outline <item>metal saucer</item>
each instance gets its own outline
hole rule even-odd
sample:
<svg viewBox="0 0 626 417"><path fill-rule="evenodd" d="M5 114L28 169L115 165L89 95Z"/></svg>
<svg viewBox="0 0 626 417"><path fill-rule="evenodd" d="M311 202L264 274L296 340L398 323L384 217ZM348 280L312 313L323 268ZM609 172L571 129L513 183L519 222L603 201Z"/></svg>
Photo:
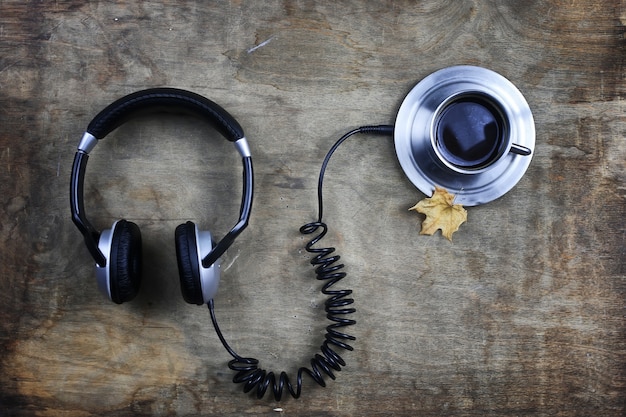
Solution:
<svg viewBox="0 0 626 417"><path fill-rule="evenodd" d="M468 206L483 204L499 198L515 186L529 166L535 145L535 129L532 113L524 97L511 82L499 74L484 68L472 66L455 66L442 69L426 77L411 90L402 103L396 119L394 135L396 153L401 166L408 178L420 191L429 196L434 192L435 186L441 187L456 195L455 202ZM438 136L438 122L448 107L461 100L474 100L496 110L503 126L501 137L493 155L485 165L468 167L455 164L441 152L441 140ZM463 132L465 126L459 125L459 132Z"/></svg>

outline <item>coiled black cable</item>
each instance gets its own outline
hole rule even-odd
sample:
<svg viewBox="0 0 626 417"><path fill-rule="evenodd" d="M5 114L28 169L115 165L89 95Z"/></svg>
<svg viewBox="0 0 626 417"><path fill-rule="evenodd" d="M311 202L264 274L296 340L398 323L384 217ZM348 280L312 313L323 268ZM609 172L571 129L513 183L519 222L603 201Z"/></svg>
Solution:
<svg viewBox="0 0 626 417"><path fill-rule="evenodd" d="M299 229L302 234L309 235L321 231L305 245L306 251L315 255L310 262L315 268L316 279L324 281L321 291L324 295L329 296L325 303L326 316L332 323L326 327L325 339L320 348L321 354L315 354L310 361L310 368L303 366L298 369L295 387L284 370L277 379L274 373L258 367L259 361L254 358L246 358L237 354L226 341L218 325L214 309L214 301L210 300L208 305L213 325L220 340L224 347L233 358L228 364L229 369L237 372L233 378L233 383L244 383L243 391L247 393L256 388L256 396L260 399L264 397L267 389L271 387L275 400L280 401L285 388L296 400L301 395L303 379L303 374L308 374L319 386L326 387L323 373L334 380L335 376L333 371L340 371L345 362L335 349L352 351L353 347L347 342L356 340L355 337L343 332L342 328L356 324L357 321L344 317L355 312L356 308L350 307L355 301L349 297L353 291L349 289L342 290L330 288L347 276L345 272L340 271L345 265L336 263L341 259L339 255L332 255L335 251L334 247L320 248L313 247L327 234L328 226L322 221L323 211L323 199L322 195L323 179L329 160L337 148L352 135L359 133L374 133L388 135L393 135L393 126L383 125L379 126L363 126L346 133L329 150L322 164L318 181L318 220L304 225Z"/></svg>

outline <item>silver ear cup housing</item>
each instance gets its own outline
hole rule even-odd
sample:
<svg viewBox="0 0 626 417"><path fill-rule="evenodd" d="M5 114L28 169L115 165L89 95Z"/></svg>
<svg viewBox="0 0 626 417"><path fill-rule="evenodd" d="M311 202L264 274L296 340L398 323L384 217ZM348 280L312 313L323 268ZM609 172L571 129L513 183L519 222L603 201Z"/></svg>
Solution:
<svg viewBox="0 0 626 417"><path fill-rule="evenodd" d="M208 267L204 267L201 260L208 255L214 246L211 233L208 231L200 231L195 225L196 245L199 263L200 281L203 299L205 304L214 298L217 293L221 275L220 259L218 258L213 264Z"/></svg>
<svg viewBox="0 0 626 417"><path fill-rule="evenodd" d="M110 300L112 300L110 282L110 265L112 241L114 231L118 221L115 221L110 229L102 230L98 244L98 248L105 257L106 263L103 267L99 266L96 262L95 267L98 290Z"/></svg>
<svg viewBox="0 0 626 417"><path fill-rule="evenodd" d="M395 124L394 136L396 153L401 166L407 176L418 189L428 196L432 195L435 186L444 188L456 196L456 203L471 206L486 203L502 196L517 184L529 166L535 145L535 130L533 117L527 102L519 90L506 78L488 69L471 66L454 66L437 71L420 81L408 94L400 107Z"/></svg>

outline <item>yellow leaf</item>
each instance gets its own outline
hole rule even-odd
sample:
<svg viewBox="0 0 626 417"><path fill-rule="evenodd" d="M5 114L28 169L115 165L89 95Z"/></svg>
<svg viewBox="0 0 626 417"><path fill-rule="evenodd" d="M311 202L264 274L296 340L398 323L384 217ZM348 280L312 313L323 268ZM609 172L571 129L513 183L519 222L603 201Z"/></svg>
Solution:
<svg viewBox="0 0 626 417"><path fill-rule="evenodd" d="M442 235L451 241L452 239L452 234L458 230L460 225L467 220L467 213L461 204L454 204L454 200L455 196L443 188L435 187L435 191L432 197L423 199L410 209L426 215L426 219L422 223L420 234L432 235L440 228L442 232Z"/></svg>

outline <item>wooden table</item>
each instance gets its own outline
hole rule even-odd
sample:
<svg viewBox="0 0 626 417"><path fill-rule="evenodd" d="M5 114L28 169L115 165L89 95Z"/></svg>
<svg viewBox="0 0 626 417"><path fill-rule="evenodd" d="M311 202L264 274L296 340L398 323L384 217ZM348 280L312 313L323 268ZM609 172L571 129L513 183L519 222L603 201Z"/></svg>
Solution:
<svg viewBox="0 0 626 417"><path fill-rule="evenodd" d="M616 0L299 2L89 1L0 1L0 196L0 416L248 415L341 416L390 415L445 416L622 416L626 412L625 263L626 170L625 113L625 3ZM92 152L85 187L88 211L97 228L106 229L119 217L138 223L143 233L144 283L137 299L119 306L103 298L96 288L91 258L70 218L68 191L71 165L78 140L94 115L118 96L157 85L186 88L211 98L231 112L245 129L254 158L256 191L251 224L224 257L216 311L227 339L240 354L257 357L266 368L293 373L318 351L325 327L323 303L298 227L316 218L316 178L324 153L343 132L363 124L392 124L404 96L420 80L437 69L459 64L484 66L505 75L524 93L536 118L537 148L528 172L513 190L490 204L469 208L469 219L449 242L440 236L419 236L421 216L406 209L424 197L407 179L397 163L391 138L366 135L346 141L331 161L325 182L325 217L330 229L325 241L341 254L349 276L341 283L355 291L355 350L343 355L348 365L323 389L306 378L301 399L257 399L230 382L229 357L212 329L207 308L186 304L180 295L173 236L175 226L190 219L221 238L237 220L242 176L236 151L201 121L175 116L137 118L115 131Z"/></svg>

